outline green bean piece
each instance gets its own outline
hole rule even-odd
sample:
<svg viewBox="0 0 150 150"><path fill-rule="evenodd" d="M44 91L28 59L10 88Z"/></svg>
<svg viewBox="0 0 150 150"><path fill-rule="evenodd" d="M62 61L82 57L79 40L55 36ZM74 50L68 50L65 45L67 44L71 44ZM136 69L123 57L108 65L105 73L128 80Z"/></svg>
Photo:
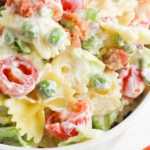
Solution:
<svg viewBox="0 0 150 150"><path fill-rule="evenodd" d="M114 42L119 46L124 46L124 42L119 33L116 32L114 35Z"/></svg>
<svg viewBox="0 0 150 150"><path fill-rule="evenodd" d="M2 6L1 8L0 6L0 16L2 17L1 11L2 11L6 10L6 6Z"/></svg>
<svg viewBox="0 0 150 150"><path fill-rule="evenodd" d="M41 17L45 17L52 18L54 17L54 10L50 8L45 7L41 7L39 10L39 13Z"/></svg>
<svg viewBox="0 0 150 150"><path fill-rule="evenodd" d="M87 20L91 20L92 22L96 22L98 14L100 13L100 8L89 8L84 10L83 10L79 12L78 13L78 14L82 19Z"/></svg>
<svg viewBox="0 0 150 150"><path fill-rule="evenodd" d="M91 35L87 41L83 41L82 44L82 48L88 50L93 49L97 47L98 47L99 42L100 42L99 38L95 35L92 35L92 37Z"/></svg>
<svg viewBox="0 0 150 150"><path fill-rule="evenodd" d="M20 48L22 52L26 53L27 54L31 54L31 52L32 52L27 43L21 40L22 39L17 39L16 41Z"/></svg>
<svg viewBox="0 0 150 150"><path fill-rule="evenodd" d="M111 87L111 80L107 75L103 74L97 74L93 76L92 79L91 83L94 89L98 91L105 91Z"/></svg>
<svg viewBox="0 0 150 150"><path fill-rule="evenodd" d="M124 47L123 45L123 50L129 54L135 53L137 50L137 48L135 44L127 43L127 45L126 43Z"/></svg>
<svg viewBox="0 0 150 150"><path fill-rule="evenodd" d="M37 37L39 33L39 29L38 25L34 22L27 22L23 24L21 28L21 32L23 36L29 39L33 39Z"/></svg>
<svg viewBox="0 0 150 150"><path fill-rule="evenodd" d="M53 29L47 34L46 39L47 43L52 47L58 46L62 44L65 40L67 37L67 35L65 31L61 28L55 28Z"/></svg>
<svg viewBox="0 0 150 150"><path fill-rule="evenodd" d="M51 80L43 80L38 84L37 88L39 95L44 98L49 98L55 96L57 92L58 88L57 83Z"/></svg>
<svg viewBox="0 0 150 150"><path fill-rule="evenodd" d="M7 32L6 30L5 39L5 43L8 45L12 44L15 40L15 35L13 31L9 30Z"/></svg>

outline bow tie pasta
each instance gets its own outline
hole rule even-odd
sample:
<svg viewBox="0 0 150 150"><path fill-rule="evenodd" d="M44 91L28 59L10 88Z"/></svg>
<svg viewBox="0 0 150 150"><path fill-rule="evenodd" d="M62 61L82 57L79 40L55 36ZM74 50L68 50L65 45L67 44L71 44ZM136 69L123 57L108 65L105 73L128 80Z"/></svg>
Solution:
<svg viewBox="0 0 150 150"><path fill-rule="evenodd" d="M34 138L34 142L36 143L40 142L43 133L45 120L44 109L45 108L47 107L55 111L59 111L66 108L66 106L70 105L75 102L76 102L76 99L72 97L75 93L75 91L71 89L70 90L71 85L72 84L68 82L64 82L64 79L59 74L55 72L51 72L51 66L47 64L44 68L40 80L50 80L57 83L58 87L57 94L50 98L40 98L37 92L36 95L38 95L38 100L37 100L30 98L30 97L30 93L28 98L27 96L22 99L12 98L6 100L5 102L5 106L9 108L9 109L8 113L12 115L12 121L16 122L16 128L21 129L22 136L23 135L27 133L27 139L30 140L33 136ZM34 97L31 93L31 97Z"/></svg>
<svg viewBox="0 0 150 150"><path fill-rule="evenodd" d="M33 44L36 50L40 55L42 58L47 59L54 57L57 55L59 55L59 50L65 50L66 46L70 45L70 41L67 38L67 37L69 33L65 32L65 30L56 22L53 19L49 18L36 17L34 16L31 18L24 18L19 15L13 14L8 11L10 10L7 10L3 11L3 16L0 20L2 26L13 31L17 39L21 39L23 41L28 43L32 45ZM48 40L47 39L48 34L51 34L48 32L51 32L52 33ZM52 30L57 29L61 31L54 31ZM52 37L55 36L58 35L57 37Z"/></svg>
<svg viewBox="0 0 150 150"><path fill-rule="evenodd" d="M112 17L121 16L126 12L132 11L136 6L137 5L137 1L135 0L121 0L123 1L116 2L113 0L91 0L91 2L86 5L86 8L100 7L101 11L101 14L100 12L99 17L111 16Z"/></svg>
<svg viewBox="0 0 150 150"><path fill-rule="evenodd" d="M78 93L86 93L88 90L87 86L89 83L93 74L97 74L103 72L105 65L94 56L90 53L84 50L71 47L69 47L66 52L65 52L54 58L51 64L52 64L52 69L55 71L57 71L64 77L65 81L68 81L72 83L72 89L73 89Z"/></svg>
<svg viewBox="0 0 150 150"><path fill-rule="evenodd" d="M121 92L120 94L121 86L119 85L120 83L120 79L118 79L118 74L114 72L108 71L103 72L110 77L111 81L111 87L107 90L103 91L99 91L95 90L92 86L89 86L89 90L88 93L74 96L79 99L83 99L89 102L91 106L93 114L94 115L98 115L100 116L105 115L109 113L114 110L115 110L121 106L121 102L120 99L122 96Z"/></svg>
<svg viewBox="0 0 150 150"><path fill-rule="evenodd" d="M106 23L100 20L98 22L101 28L102 28L107 31L113 35L115 34L113 33L117 33L115 32L119 33L123 40L127 42L140 42L144 44L149 44L150 42L150 31L146 29L142 28L137 28L122 26L118 24Z"/></svg>

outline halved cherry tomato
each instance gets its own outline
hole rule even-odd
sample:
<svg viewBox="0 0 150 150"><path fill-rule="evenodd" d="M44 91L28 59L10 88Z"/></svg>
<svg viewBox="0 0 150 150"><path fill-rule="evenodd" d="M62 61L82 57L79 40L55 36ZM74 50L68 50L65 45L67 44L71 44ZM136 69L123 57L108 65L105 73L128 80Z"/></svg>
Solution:
<svg viewBox="0 0 150 150"><path fill-rule="evenodd" d="M22 58L16 57L10 57L0 61L0 88L3 93L9 96L14 97L20 97L25 95L34 89L36 83L39 75L38 70L31 62Z"/></svg>
<svg viewBox="0 0 150 150"><path fill-rule="evenodd" d="M83 10L85 5L84 0L61 0L63 6L63 10L71 13L77 12L81 10Z"/></svg>
<svg viewBox="0 0 150 150"><path fill-rule="evenodd" d="M56 137L61 139L66 140L70 137L77 136L80 131L84 129L89 128L91 124L91 114L89 105L84 101L82 100L77 100L77 102L72 106L66 108L68 109L60 112L55 112L53 111L49 113L46 117L45 129L51 134Z"/></svg>
<svg viewBox="0 0 150 150"><path fill-rule="evenodd" d="M121 89L122 95L122 97L131 100L129 99L133 99L140 95L143 91L145 87L145 84L141 75L141 70L135 66L133 65L129 65L131 66L125 67L119 74L119 78L121 79L121 83L122 91Z"/></svg>

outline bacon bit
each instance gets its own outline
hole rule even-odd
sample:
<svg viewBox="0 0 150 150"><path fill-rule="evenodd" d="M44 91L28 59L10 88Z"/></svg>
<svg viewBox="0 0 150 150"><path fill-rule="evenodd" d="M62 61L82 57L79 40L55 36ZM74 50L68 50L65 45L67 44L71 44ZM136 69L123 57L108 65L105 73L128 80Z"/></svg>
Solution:
<svg viewBox="0 0 150 150"><path fill-rule="evenodd" d="M73 21L73 25L75 25L75 26L72 31L72 38L73 36L72 44L76 47L81 47L81 43L79 37L84 41L88 39L89 35L89 27L86 21L82 19L76 14L75 13L73 14L67 13L65 12L62 17L62 19L70 21Z"/></svg>
<svg viewBox="0 0 150 150"><path fill-rule="evenodd" d="M116 48L113 48L109 50L107 54L104 55L103 58L104 61L103 61L106 65L106 69L113 71L120 69L124 66L126 66L128 64L128 60L130 56L130 55L125 52L122 50L120 50Z"/></svg>
<svg viewBox="0 0 150 150"><path fill-rule="evenodd" d="M19 3L20 11L21 15L26 18L31 17L33 13L33 11L31 3L29 0L21 0Z"/></svg>
<svg viewBox="0 0 150 150"><path fill-rule="evenodd" d="M10 7L12 5L13 1L14 0L7 0L7 6Z"/></svg>
<svg viewBox="0 0 150 150"><path fill-rule="evenodd" d="M3 33L3 30L1 28L0 31L0 37Z"/></svg>

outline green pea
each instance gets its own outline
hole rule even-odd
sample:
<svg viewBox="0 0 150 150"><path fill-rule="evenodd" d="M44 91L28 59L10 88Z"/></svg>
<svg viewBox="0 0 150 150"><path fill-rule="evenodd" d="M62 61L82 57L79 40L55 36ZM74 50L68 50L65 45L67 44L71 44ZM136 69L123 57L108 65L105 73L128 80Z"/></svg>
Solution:
<svg viewBox="0 0 150 150"><path fill-rule="evenodd" d="M23 36L29 39L33 39L37 37L39 33L39 29L38 25L34 22L27 22L23 24L21 28L21 32Z"/></svg>
<svg viewBox="0 0 150 150"><path fill-rule="evenodd" d="M111 80L108 76L104 74L100 75L101 74L97 74L93 76L92 79L91 83L94 89L98 91L105 91L111 87Z"/></svg>
<svg viewBox="0 0 150 150"><path fill-rule="evenodd" d="M96 22L98 14L100 13L100 8L89 8L84 10L83 10L79 12L78 13L78 14L82 19L87 20L91 20L92 22Z"/></svg>
<svg viewBox="0 0 150 150"><path fill-rule="evenodd" d="M124 42L119 33L116 32L114 35L114 42L119 46L123 46L124 44Z"/></svg>
<svg viewBox="0 0 150 150"><path fill-rule="evenodd" d="M46 17L53 18L54 16L54 10L50 8L44 7L43 7L39 9L39 13L41 17Z"/></svg>
<svg viewBox="0 0 150 150"><path fill-rule="evenodd" d="M53 47L61 45L65 40L67 37L67 35L65 31L61 28L55 28L53 29L47 34L46 39L47 43L51 46Z"/></svg>
<svg viewBox="0 0 150 150"><path fill-rule="evenodd" d="M13 49L18 49L16 50L21 51L21 49L19 45L18 45L16 41L12 43L11 46Z"/></svg>
<svg viewBox="0 0 150 150"><path fill-rule="evenodd" d="M123 50L129 54L135 53L137 50L137 49L136 45L129 43L127 45L126 43L124 47L123 45Z"/></svg>
<svg viewBox="0 0 150 150"><path fill-rule="evenodd" d="M9 30L7 32L6 30L5 37L5 43L8 45L12 44L15 40L15 35L13 31Z"/></svg>
<svg viewBox="0 0 150 150"><path fill-rule="evenodd" d="M39 95L44 98L49 98L55 96L57 92L58 88L57 83L53 81L49 80L43 80L38 84L37 88Z"/></svg>
<svg viewBox="0 0 150 150"><path fill-rule="evenodd" d="M2 6L1 8L0 6L0 16L2 16L1 11L2 11L6 10L6 6Z"/></svg>
<svg viewBox="0 0 150 150"><path fill-rule="evenodd" d="M82 43L82 47L83 49L87 49L88 50L93 49L97 47L98 47L99 42L100 42L99 38L95 35L92 35L92 37L91 35L87 41L83 41Z"/></svg>
<svg viewBox="0 0 150 150"><path fill-rule="evenodd" d="M96 56L98 59L103 60L103 57L102 59L103 55L108 54L106 53L110 50L109 49L105 47L101 49L100 49L98 54Z"/></svg>
<svg viewBox="0 0 150 150"><path fill-rule="evenodd" d="M150 66L150 59L145 55L140 55L136 61L136 65L140 68L142 69Z"/></svg>

